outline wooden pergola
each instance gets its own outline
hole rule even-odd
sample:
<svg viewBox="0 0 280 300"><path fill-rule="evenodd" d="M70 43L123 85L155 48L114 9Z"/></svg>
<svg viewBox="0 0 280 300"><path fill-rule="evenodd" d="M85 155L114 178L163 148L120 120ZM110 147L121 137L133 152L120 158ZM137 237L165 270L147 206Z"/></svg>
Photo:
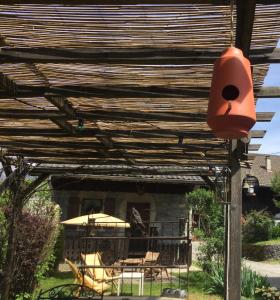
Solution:
<svg viewBox="0 0 280 300"><path fill-rule="evenodd" d="M0 143L3 157L22 156L28 162L35 165L43 173L62 173L83 174L85 169L90 173L110 177L111 173L127 174L205 174L208 166L230 166L232 174L231 203L231 229L229 254L231 258L228 278L229 286L228 299L240 299L240 244L241 187L240 160L249 161L248 150L258 150L260 146L241 142L216 139L206 124L206 114L213 62L230 43L230 1L216 0L8 0L0 0L0 120ZM280 35L280 0L237 0L234 7L234 24L235 44L252 61L255 98L280 98L280 87L261 87L270 63L280 63L280 51L275 48ZM269 122L273 116L272 112L257 113L257 122ZM265 130L251 130L250 138L263 138Z"/></svg>

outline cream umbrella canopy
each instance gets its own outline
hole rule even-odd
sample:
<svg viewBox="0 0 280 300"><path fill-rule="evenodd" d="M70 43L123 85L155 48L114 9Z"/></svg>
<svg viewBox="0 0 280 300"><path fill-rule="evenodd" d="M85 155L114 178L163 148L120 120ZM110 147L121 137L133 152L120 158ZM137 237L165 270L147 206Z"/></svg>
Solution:
<svg viewBox="0 0 280 300"><path fill-rule="evenodd" d="M106 214L101 213L97 213L95 214L85 215L74 218L61 222L61 224L68 225L91 225L96 227L100 227L121 228L130 228L130 224L120 219Z"/></svg>

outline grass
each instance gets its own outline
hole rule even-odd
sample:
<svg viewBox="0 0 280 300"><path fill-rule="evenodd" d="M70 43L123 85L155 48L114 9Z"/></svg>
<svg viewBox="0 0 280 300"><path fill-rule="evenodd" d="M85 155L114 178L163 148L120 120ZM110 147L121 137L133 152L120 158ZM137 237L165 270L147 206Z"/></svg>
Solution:
<svg viewBox="0 0 280 300"><path fill-rule="evenodd" d="M270 259L261 261L262 263L275 264L273 265L280 264L280 259Z"/></svg>
<svg viewBox="0 0 280 300"><path fill-rule="evenodd" d="M196 300L200 299L211 300L219 300L223 298L216 295L209 295L205 294L203 290L206 279L206 275L202 272L189 272L189 300ZM175 278L170 282L161 282L160 280L151 282L145 280L144 289L144 295L150 295L157 296L161 294L162 289L167 288L176 288L187 289L187 273L182 273L179 278ZM74 283L74 279L72 273L58 273L41 281L37 290L38 293L40 289L46 290L59 285ZM133 284L127 283L122 286L122 295L138 295L138 284Z"/></svg>
<svg viewBox="0 0 280 300"><path fill-rule="evenodd" d="M280 239L275 239L273 240L263 241L254 243L254 245L264 246L267 245L275 245L280 244Z"/></svg>

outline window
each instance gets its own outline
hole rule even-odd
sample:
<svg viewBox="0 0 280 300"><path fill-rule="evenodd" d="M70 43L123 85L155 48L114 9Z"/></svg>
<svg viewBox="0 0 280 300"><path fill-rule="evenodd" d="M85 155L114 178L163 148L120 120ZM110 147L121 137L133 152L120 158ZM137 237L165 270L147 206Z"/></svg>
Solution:
<svg viewBox="0 0 280 300"><path fill-rule="evenodd" d="M83 215L95 213L99 213L103 211L103 200L99 199L83 199L82 204L81 215Z"/></svg>

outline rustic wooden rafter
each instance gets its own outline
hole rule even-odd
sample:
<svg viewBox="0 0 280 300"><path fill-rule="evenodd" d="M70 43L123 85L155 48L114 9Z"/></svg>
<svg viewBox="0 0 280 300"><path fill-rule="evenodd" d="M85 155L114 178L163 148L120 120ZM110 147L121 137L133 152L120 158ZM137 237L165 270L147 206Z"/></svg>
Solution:
<svg viewBox="0 0 280 300"><path fill-rule="evenodd" d="M126 111L122 111L96 110L88 112L82 111L75 112L75 117L70 116L62 110L59 112L54 111L17 109L0 109L0 118L7 119L5 118L20 119L50 119L56 123L60 122L60 127L67 130L72 134L78 134L79 132L73 128L73 126L66 121L69 120L77 119L92 120L104 120L135 121L154 121L188 122L192 123L205 122L206 118L206 113L195 113L157 112ZM264 122L271 121L274 115L274 112L259 112L257 115L257 122Z"/></svg>
<svg viewBox="0 0 280 300"><path fill-rule="evenodd" d="M122 130L88 129L84 129L79 133L79 137L93 137L97 135L102 136L102 133L107 136L114 137L123 137L150 138L161 138L182 137L188 139L214 139L214 134L208 131L182 130L163 130L159 129L145 130ZM60 138L69 136L66 132L58 129L38 128L0 128L0 136L13 136L52 137ZM262 130L252 130L251 133L251 138L262 138L266 132Z"/></svg>
<svg viewBox="0 0 280 300"><path fill-rule="evenodd" d="M178 97L197 98L209 98L209 87L191 87L169 88L160 88L155 86L147 87L138 87L116 86L96 86L92 87L88 86L72 86L48 87L35 87L19 85L12 83L10 87L11 91L9 92L0 89L0 99L5 99L11 97L11 96L20 98L41 97L47 97L50 93L54 95L68 97L96 97L94 96L109 98L174 98ZM275 86L269 87L255 88L255 98L280 98L280 87ZM0 86L4 86L1 82ZM1 73L0 75L0 81L1 79Z"/></svg>
<svg viewBox="0 0 280 300"><path fill-rule="evenodd" d="M192 0L188 1L184 0L50 0L52 1L46 0L9 0L9 5L20 4L54 4L73 5L102 5L100 6L107 5L144 5L159 4L163 5L190 4L202 4L223 5L227 5L229 1L225 0ZM277 0L255 0L259 4L266 4L270 5L273 4L277 4L280 2ZM0 4L7 4L6 0L0 0Z"/></svg>
<svg viewBox="0 0 280 300"><path fill-rule="evenodd" d="M10 48L6 47L1 49L0 58L0 63L83 63L98 64L102 63L117 64L135 64L139 65L143 64L178 65L212 64L220 56L221 52L216 50L194 49L190 50L176 49L160 49L162 48L147 49L143 48L137 49L104 49L100 50L92 49L72 49L26 48ZM280 63L280 49L267 48L265 49L256 49L250 56L250 60L252 64Z"/></svg>

